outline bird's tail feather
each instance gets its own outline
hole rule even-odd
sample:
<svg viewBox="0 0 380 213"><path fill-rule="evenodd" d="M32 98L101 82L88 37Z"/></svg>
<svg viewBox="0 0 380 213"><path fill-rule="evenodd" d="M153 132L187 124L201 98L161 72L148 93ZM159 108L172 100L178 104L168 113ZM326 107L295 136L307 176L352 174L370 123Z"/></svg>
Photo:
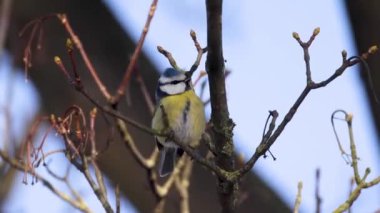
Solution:
<svg viewBox="0 0 380 213"><path fill-rule="evenodd" d="M159 173L161 177L163 177L173 172L175 164L177 152L177 148L175 147L165 147L164 145L164 149L161 152L161 156L159 168Z"/></svg>

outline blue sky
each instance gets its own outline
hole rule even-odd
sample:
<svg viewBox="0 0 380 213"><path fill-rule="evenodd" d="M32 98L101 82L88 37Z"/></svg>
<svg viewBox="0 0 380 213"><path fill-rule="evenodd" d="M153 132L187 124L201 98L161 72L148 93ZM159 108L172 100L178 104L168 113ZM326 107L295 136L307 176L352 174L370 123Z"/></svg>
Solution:
<svg viewBox="0 0 380 213"><path fill-rule="evenodd" d="M332 0L310 1L306 4L301 0L265 1L257 1L243 0L238 2L234 1L224 1L223 33L224 43L224 56L227 61L226 67L232 71L227 83L228 95L231 116L237 125L235 129L235 138L237 150L249 159L259 142L268 110L276 109L282 118L304 87L306 82L302 50L291 35L294 30L306 41L315 27L321 27L321 32L310 49L313 80L318 82L330 76L341 63L340 51L347 50L349 56L357 54L353 44L352 35L342 0ZM321 169L320 193L323 199L322 212L330 212L346 199L352 170L343 160L339 152L330 123L331 113L337 109L343 109L354 114L354 132L360 158L360 167L362 174L367 166L372 168L370 179L380 174L377 140L365 94L359 80L357 67L350 69L328 87L320 89L311 93L271 150L277 158L277 162L270 159L260 159L254 169L273 189L282 195L289 206L293 206L296 194L298 181L302 180L304 187L301 208L307 212L314 211L315 204L314 193L316 167ZM150 56L157 67L163 70L169 65L166 59L156 51L156 46L160 45L171 52L181 67L189 68L195 59L196 52L189 36L190 29L196 30L200 44L206 45L206 22L204 2L166 0L160 1L144 46L144 52ZM40 206L49 201L52 212L63 212L68 209L61 202L40 185L31 187L18 184L10 200L9 208L22 209L22 212L37 212ZM133 39L138 40L151 1L116 0L107 0L106 2ZM363 191L353 208L354 211L362 210L373 212L380 208L380 186ZM33 86L20 79L17 84L22 88ZM88 194L91 205L99 205L95 198ZM34 101L29 101L30 105L36 109L39 105ZM340 133L344 137L346 129L340 129ZM0 86L5 78L0 74ZM81 186L85 192L87 186ZM128 203L123 206L128 209ZM203 62L200 69L204 69ZM19 200L26 201L20 204Z"/></svg>

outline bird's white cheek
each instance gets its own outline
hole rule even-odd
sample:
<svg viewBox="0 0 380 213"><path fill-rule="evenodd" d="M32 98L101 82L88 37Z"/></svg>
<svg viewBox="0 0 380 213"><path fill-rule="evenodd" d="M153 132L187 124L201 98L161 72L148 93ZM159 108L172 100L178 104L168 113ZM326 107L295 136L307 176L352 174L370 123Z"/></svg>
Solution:
<svg viewBox="0 0 380 213"><path fill-rule="evenodd" d="M175 76L169 77L162 76L160 77L159 82L163 84L168 83L174 81L180 81L185 79L187 77L184 75L179 75Z"/></svg>
<svg viewBox="0 0 380 213"><path fill-rule="evenodd" d="M170 95L178 94L184 92L186 88L186 84L184 83L179 83L177 84L171 84L160 86L160 89L164 92Z"/></svg>

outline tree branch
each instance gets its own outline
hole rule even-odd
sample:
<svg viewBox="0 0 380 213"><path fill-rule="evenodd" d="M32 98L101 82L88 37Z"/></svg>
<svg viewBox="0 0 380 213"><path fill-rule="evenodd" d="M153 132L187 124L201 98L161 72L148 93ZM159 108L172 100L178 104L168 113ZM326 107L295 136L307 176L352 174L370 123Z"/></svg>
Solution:
<svg viewBox="0 0 380 213"><path fill-rule="evenodd" d="M104 97L108 100L112 97L111 96L106 87L101 80L98 75L97 72L88 56L88 55L85 50L84 47L79 38L75 33L70 24L65 14L56 14L57 18L61 21L61 23L69 34L74 44L79 51L81 56L83 59L87 68Z"/></svg>
<svg viewBox="0 0 380 213"><path fill-rule="evenodd" d="M222 10L223 0L206 0L207 20L207 49L208 51L206 63L206 70L208 74L210 90L211 112L212 131L214 135L214 139L216 150L216 165L226 171L234 171L235 167L233 154L234 148L233 140L232 140L234 124L230 118L227 104L225 82L225 70L223 53L222 34ZM236 204L238 184L237 182L227 181L219 177L217 190L219 195L220 204L222 205L222 212L234 212Z"/></svg>
<svg viewBox="0 0 380 213"><path fill-rule="evenodd" d="M60 191L51 183L46 179L37 173L33 170L28 169L27 170L28 166L15 159L10 157L5 151L1 150L0 151L0 157L12 167L18 170L23 172L25 171L30 174L35 176L37 180L40 180L44 186L45 186L55 195L71 205L72 206L77 209L84 212L91 212L91 211L86 204L86 203L80 201L84 201L82 200L75 200L71 198L70 197L70 196Z"/></svg>
<svg viewBox="0 0 380 213"><path fill-rule="evenodd" d="M144 41L149 29L150 24L153 18L157 6L158 0L153 0L151 4L149 13L144 27L139 40L133 54L129 64L125 72L122 80L118 88L116 94L111 98L113 99L109 100L112 105L117 105L120 100L120 99L125 93L128 84L134 70L143 45Z"/></svg>
<svg viewBox="0 0 380 213"><path fill-rule="evenodd" d="M342 110L339 111L345 113L345 119L344 119L347 124L349 135L350 144L351 158L352 163L351 164L353 171L355 184L357 185L354 190L350 193L349 198L335 210L334 209L334 213L338 213L343 212L347 210L351 207L353 203L359 196L363 188L364 189L380 183L380 176L371 181L367 182L366 181L367 178L371 171L370 168L366 168L365 172L363 176L364 177L360 177L358 166L358 159L356 147L354 138L353 133L352 123L353 115L346 112ZM333 113L335 114L337 111Z"/></svg>
<svg viewBox="0 0 380 213"><path fill-rule="evenodd" d="M262 140L255 152L243 168L240 169L235 172L234 178L238 179L252 168L258 159L265 154L274 143L281 134L289 122L290 122L300 106L308 95L311 90L317 89L326 86L338 77L344 73L347 68L362 62L363 60L367 58L369 54L372 54L376 52L377 48L371 46L368 51L361 56L357 57L346 58L347 54L345 51L342 51L342 64L330 77L325 80L318 83L314 82L311 77L310 66L310 59L308 50L313 41L315 37L319 32L319 28L316 28L313 33L313 34L307 42L302 42L297 33L293 33L293 37L295 38L302 48L304 52L304 57L306 65L306 73L307 83L304 89L299 96L293 105L289 110L282 121L274 131L272 135L266 140Z"/></svg>

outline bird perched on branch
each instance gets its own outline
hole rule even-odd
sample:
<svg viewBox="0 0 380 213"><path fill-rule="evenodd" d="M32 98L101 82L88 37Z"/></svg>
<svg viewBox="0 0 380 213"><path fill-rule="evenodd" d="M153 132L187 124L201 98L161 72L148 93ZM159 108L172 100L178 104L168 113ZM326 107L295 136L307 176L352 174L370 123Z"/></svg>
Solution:
<svg viewBox="0 0 380 213"><path fill-rule="evenodd" d="M157 145L161 153L161 158L159 166L159 173L161 177L168 175L174 170L176 158L182 156L183 150L173 141L181 142L182 144L189 145L193 147L198 145L205 128L205 123L206 123L203 103L194 91L191 80L192 72L184 72L178 71L172 68L168 68L159 78L156 93L156 102L157 104L152 121L152 128L159 131L170 131L172 134L170 138L166 137L156 136Z"/></svg>

